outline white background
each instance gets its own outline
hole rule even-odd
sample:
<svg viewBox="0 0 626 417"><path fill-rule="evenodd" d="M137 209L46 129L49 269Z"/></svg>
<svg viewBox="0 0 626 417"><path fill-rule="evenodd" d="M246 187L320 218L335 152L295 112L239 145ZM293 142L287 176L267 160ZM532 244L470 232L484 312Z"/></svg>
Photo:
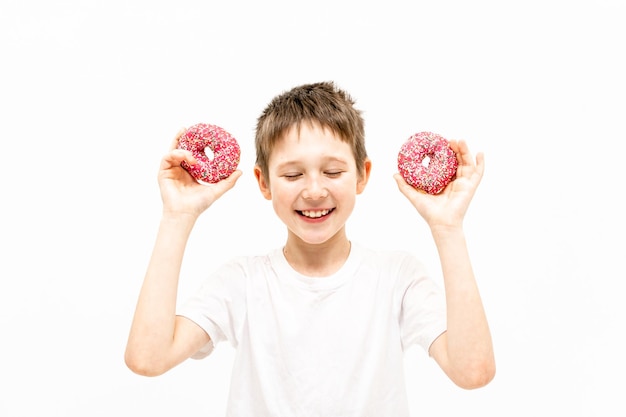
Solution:
<svg viewBox="0 0 626 417"><path fill-rule="evenodd" d="M624 255L624 142L626 138L625 7L623 1L418 1L414 2L322 1L34 1L0 0L0 178L1 184L0 225L0 416L224 416L233 348L223 344L205 361L188 361L163 376L148 379L131 373L124 365L123 353L134 306L153 243L161 209L156 177L157 164L179 128L199 122L217 123L231 132L242 144L242 179L199 220L188 245L179 297L187 296L214 267L236 254L260 254L283 243L286 232L256 188L252 172L254 160L253 135L257 116L273 96L298 84L332 79L352 94L365 115L368 151L375 164L371 180L348 225L349 237L371 247L410 249L428 265L435 279L440 280L436 252L424 222L399 192L392 179L399 145L415 131L430 130L451 138L465 138L473 151L486 153L486 174L465 220L467 237L494 338L498 370L493 383L479 390L464 391L451 384L419 348L408 352L406 362L412 413L416 416L555 416L625 416L624 401Z"/></svg>

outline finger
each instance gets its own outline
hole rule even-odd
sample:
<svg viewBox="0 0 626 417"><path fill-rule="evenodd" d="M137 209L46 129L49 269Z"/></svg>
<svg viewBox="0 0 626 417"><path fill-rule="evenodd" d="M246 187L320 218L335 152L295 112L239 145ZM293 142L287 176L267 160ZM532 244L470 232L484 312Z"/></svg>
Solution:
<svg viewBox="0 0 626 417"><path fill-rule="evenodd" d="M459 140L457 143L457 158L460 165L464 165L473 166L474 162L472 155L467 144L465 140Z"/></svg>
<svg viewBox="0 0 626 417"><path fill-rule="evenodd" d="M485 159L484 154L483 152L479 152L476 156L476 171L480 176L482 178L484 172L485 166Z"/></svg>
<svg viewBox="0 0 626 417"><path fill-rule="evenodd" d="M410 196L416 192L423 193L421 194L426 194L426 192L420 189L414 187L407 183L405 179L403 178L401 174L397 173L393 176L401 193L405 195L406 197L410 199Z"/></svg>
<svg viewBox="0 0 626 417"><path fill-rule="evenodd" d="M222 195L229 190L233 188L237 181L242 175L242 171L236 170L228 177L216 183L214 186L215 193L218 198Z"/></svg>
<svg viewBox="0 0 626 417"><path fill-rule="evenodd" d="M456 158L459 166L463 165L463 159L461 145L459 140L448 140L450 149L454 152Z"/></svg>
<svg viewBox="0 0 626 417"><path fill-rule="evenodd" d="M403 190L408 186L409 186L407 182L404 179L399 173L397 173L393 175L393 177L395 180L400 191L404 194L404 192Z"/></svg>
<svg viewBox="0 0 626 417"><path fill-rule="evenodd" d="M161 169L165 169L170 168L176 166L180 166L183 161L191 165L195 165L197 162L192 153L189 151L181 149L173 149L164 156L161 165Z"/></svg>
<svg viewBox="0 0 626 417"><path fill-rule="evenodd" d="M229 185L232 187L242 175L243 174L241 170L237 169L228 177L223 180L224 181Z"/></svg>
<svg viewBox="0 0 626 417"><path fill-rule="evenodd" d="M170 150L173 150L178 148L179 140L182 135L186 132L186 127L185 129L184 127L180 129L173 140L170 146Z"/></svg>

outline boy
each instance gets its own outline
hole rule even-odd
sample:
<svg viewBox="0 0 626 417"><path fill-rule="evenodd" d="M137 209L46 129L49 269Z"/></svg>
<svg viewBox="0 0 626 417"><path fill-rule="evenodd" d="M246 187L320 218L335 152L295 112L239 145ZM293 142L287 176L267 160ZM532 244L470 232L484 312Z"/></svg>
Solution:
<svg viewBox="0 0 626 417"><path fill-rule="evenodd" d="M237 349L228 404L228 416L333 416L409 416L403 374L403 351L413 344L422 346L456 385L469 389L484 386L494 377L495 367L490 333L468 254L462 227L463 217L483 175L484 159L479 153L474 161L465 142L450 142L459 162L456 178L440 195L432 196L414 190L396 173L397 185L429 225L440 257L445 287L445 294L425 275L423 268L409 253L371 251L347 239L345 224L370 175L371 163L365 151L363 121L351 97L330 82L301 85L274 98L258 119L256 137L257 161L253 171L262 195L270 201L289 232L285 246L264 256L236 258L222 266L185 305L176 311L176 290L186 241L198 216L236 183L241 171L214 185L199 185L179 164L195 162L190 152L175 149L179 134L162 161L158 177L163 203L163 212L154 250L144 279L130 333L125 358L129 368L140 375L160 375L189 357L204 358L220 341L228 341Z"/></svg>

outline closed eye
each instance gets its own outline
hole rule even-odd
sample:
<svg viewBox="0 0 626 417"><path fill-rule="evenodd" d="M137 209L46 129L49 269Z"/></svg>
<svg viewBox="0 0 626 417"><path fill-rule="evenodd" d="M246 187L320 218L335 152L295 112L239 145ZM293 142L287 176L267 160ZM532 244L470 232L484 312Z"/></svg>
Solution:
<svg viewBox="0 0 626 417"><path fill-rule="evenodd" d="M342 171L327 171L326 170L325 175L332 178L337 177L338 177L344 172Z"/></svg>
<svg viewBox="0 0 626 417"><path fill-rule="evenodd" d="M294 180L298 178L303 174L300 173L287 173L289 174L285 174L282 176L288 180Z"/></svg>

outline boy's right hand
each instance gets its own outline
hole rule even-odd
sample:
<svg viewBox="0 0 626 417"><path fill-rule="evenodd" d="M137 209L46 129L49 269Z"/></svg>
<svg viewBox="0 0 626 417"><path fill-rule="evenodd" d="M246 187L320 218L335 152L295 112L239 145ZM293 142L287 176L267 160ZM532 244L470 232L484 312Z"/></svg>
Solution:
<svg viewBox="0 0 626 417"><path fill-rule="evenodd" d="M161 161L158 178L163 206L163 214L180 214L189 215L196 218L226 192L234 186L237 180L243 172L237 170L227 178L214 184L200 184L180 165L184 161L193 166L196 162L191 152L177 148L179 138L186 130L182 128L176 136L168 152Z"/></svg>

